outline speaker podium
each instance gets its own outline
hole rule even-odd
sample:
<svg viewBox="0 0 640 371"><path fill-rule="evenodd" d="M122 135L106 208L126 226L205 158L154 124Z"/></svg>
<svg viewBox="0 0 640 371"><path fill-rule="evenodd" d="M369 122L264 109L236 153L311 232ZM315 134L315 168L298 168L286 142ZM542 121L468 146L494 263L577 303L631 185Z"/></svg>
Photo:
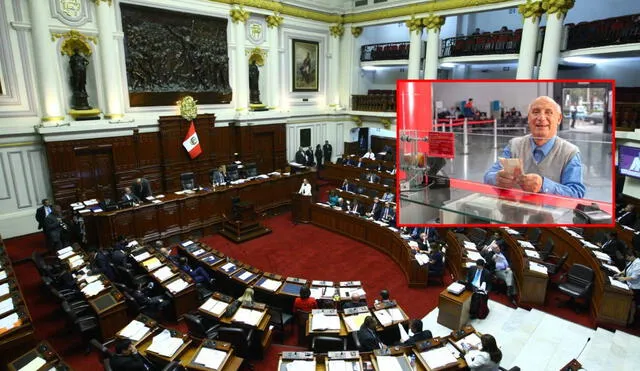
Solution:
<svg viewBox="0 0 640 371"><path fill-rule="evenodd" d="M223 222L222 229L219 233L228 239L236 243L240 243L252 239L271 233L270 229L262 225L258 220L258 216L252 203L242 202L234 202L231 219L227 219Z"/></svg>
<svg viewBox="0 0 640 371"><path fill-rule="evenodd" d="M292 194L292 218L294 223L309 223L311 220L311 207L310 207L313 202L313 196L305 196L300 194L296 192Z"/></svg>

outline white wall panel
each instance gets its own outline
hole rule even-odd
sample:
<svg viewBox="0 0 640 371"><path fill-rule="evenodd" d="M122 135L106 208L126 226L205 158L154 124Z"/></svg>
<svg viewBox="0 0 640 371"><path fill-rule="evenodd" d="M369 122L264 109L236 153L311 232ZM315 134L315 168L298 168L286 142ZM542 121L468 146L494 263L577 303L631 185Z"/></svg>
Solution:
<svg viewBox="0 0 640 371"><path fill-rule="evenodd" d="M10 176L12 183L12 187L15 193L16 208L21 209L34 206L32 197L29 193L28 170L29 168L25 162L25 154L20 151L7 152L10 172Z"/></svg>
<svg viewBox="0 0 640 371"><path fill-rule="evenodd" d="M11 196L8 179L7 166L5 166L5 157L3 153L0 153L0 200L8 200Z"/></svg>

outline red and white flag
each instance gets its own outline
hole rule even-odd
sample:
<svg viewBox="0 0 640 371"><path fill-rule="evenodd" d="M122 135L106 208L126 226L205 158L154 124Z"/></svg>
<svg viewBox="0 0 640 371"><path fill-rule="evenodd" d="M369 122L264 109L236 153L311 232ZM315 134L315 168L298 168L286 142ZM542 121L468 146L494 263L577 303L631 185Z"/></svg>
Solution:
<svg viewBox="0 0 640 371"><path fill-rule="evenodd" d="M191 159L198 157L202 152L198 137L193 122L191 122L189 129L183 142L183 145L188 152Z"/></svg>

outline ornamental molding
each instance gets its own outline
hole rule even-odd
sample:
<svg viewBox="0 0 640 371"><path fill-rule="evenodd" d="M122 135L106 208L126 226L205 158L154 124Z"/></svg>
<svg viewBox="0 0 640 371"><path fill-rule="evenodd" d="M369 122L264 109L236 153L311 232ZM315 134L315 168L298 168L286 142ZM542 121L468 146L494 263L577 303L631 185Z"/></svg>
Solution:
<svg viewBox="0 0 640 371"><path fill-rule="evenodd" d="M51 17L68 26L75 27L80 27L92 20L90 12L88 11L88 7L84 5L84 0L49 0Z"/></svg>
<svg viewBox="0 0 640 371"><path fill-rule="evenodd" d="M98 38L95 36L87 36L76 30L71 30L65 33L52 33L52 41L54 41L61 38L62 40L60 47L61 54L64 55L70 56L74 54L76 49L83 55L90 56L93 51L90 42L94 44L98 44Z"/></svg>

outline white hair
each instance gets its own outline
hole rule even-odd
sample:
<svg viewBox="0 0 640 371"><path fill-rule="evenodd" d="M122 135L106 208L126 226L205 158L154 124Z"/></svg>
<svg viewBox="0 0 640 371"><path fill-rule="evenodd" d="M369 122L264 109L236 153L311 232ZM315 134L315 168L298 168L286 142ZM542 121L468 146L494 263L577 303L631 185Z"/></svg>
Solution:
<svg viewBox="0 0 640 371"><path fill-rule="evenodd" d="M558 113L562 114L562 109L560 105L552 98L548 96L539 96L532 102L529 105L527 110L528 114L531 110L531 107L534 102L540 99L550 101L548 102L554 103Z"/></svg>

